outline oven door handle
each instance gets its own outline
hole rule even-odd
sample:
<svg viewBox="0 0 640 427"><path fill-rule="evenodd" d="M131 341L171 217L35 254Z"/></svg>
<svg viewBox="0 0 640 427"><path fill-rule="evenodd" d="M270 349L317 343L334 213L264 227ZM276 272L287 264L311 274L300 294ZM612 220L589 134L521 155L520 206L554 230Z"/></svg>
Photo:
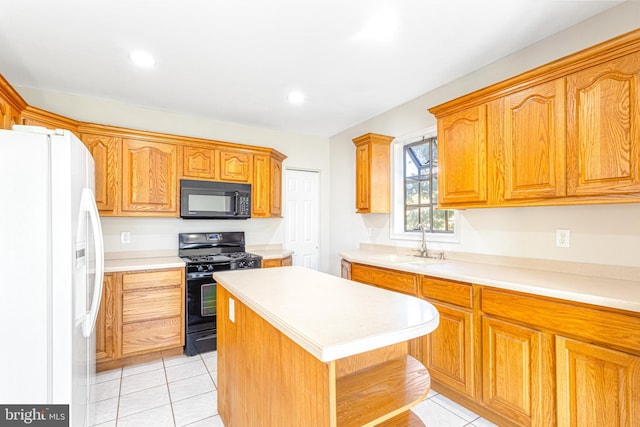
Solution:
<svg viewBox="0 0 640 427"><path fill-rule="evenodd" d="M235 193L234 200L235 198L234 207L234 216L237 216L239 212L239 202L240 194L237 190Z"/></svg>

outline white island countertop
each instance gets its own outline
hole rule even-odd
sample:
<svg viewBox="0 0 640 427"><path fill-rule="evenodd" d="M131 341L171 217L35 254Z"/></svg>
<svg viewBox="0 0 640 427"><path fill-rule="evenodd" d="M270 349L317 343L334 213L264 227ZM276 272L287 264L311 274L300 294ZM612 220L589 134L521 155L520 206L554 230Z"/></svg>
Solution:
<svg viewBox="0 0 640 427"><path fill-rule="evenodd" d="M416 338L431 333L439 324L439 315L435 307L421 299L373 287L302 267L295 266L275 268L227 271L214 273L215 280L239 300L284 334L321 361L326 362Z"/></svg>

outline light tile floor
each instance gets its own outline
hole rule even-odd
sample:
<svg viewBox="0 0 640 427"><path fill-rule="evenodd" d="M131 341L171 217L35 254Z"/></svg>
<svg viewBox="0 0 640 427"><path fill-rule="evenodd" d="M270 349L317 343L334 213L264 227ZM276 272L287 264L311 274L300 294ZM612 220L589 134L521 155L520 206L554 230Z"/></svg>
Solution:
<svg viewBox="0 0 640 427"><path fill-rule="evenodd" d="M100 373L98 375L90 396L91 413L93 414L93 425L103 427L121 426L126 427L177 427L181 426L198 427L224 427L217 410L216 372L217 358L216 351L192 357L179 356ZM431 391L426 399L412 409L425 423L428 427L489 427L495 425L436 392Z"/></svg>

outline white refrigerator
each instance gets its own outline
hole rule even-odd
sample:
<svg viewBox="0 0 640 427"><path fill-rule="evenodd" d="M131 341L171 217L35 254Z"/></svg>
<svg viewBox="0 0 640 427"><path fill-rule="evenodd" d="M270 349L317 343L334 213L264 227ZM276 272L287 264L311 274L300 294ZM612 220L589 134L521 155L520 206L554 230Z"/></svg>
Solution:
<svg viewBox="0 0 640 427"><path fill-rule="evenodd" d="M0 405L23 405L24 412L6 410L7 417L25 417L35 405L69 405L69 426L83 426L89 423L89 388L95 376L95 324L101 296L104 267L102 232L94 195L94 164L92 156L79 139L70 132L27 126L14 126L13 130L0 130Z"/></svg>

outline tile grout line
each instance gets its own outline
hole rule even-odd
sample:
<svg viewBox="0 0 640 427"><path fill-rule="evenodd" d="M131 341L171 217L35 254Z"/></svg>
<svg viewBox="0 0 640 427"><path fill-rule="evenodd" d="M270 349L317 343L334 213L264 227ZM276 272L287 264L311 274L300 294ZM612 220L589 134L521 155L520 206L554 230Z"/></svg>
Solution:
<svg viewBox="0 0 640 427"><path fill-rule="evenodd" d="M169 398L169 403L172 415L174 427L177 426L177 423L173 405L173 401L170 390L169 385L168 377L166 368L167 368L165 361L165 359L163 356L162 360L163 368L165 379L165 383L166 385Z"/></svg>

